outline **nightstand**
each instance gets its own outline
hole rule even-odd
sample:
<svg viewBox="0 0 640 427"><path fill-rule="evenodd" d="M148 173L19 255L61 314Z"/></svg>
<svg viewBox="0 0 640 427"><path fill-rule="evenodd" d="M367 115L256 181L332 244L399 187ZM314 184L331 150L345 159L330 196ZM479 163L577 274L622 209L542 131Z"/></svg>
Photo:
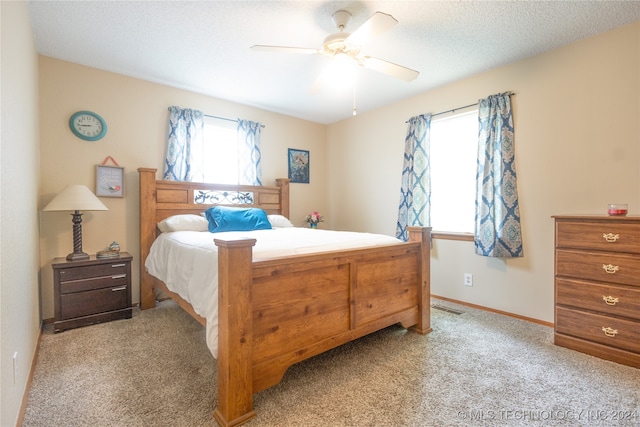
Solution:
<svg viewBox="0 0 640 427"><path fill-rule="evenodd" d="M132 314L131 299L131 268L132 256L125 252L121 252L118 258L97 259L93 254L89 260L77 261L68 261L64 258L57 258L53 260L55 318L54 325L55 332L59 332L69 329L92 324L120 319L131 318Z"/></svg>

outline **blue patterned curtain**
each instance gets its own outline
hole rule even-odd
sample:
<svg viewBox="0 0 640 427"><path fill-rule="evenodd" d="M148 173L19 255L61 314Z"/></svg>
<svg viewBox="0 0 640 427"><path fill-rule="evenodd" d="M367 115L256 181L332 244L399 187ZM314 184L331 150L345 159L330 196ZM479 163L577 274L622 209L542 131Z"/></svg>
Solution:
<svg viewBox="0 0 640 427"><path fill-rule="evenodd" d="M200 182L204 180L202 165L203 155L203 135L204 127L203 114L200 110L185 109L173 106L170 107L168 143L163 175L163 180Z"/></svg>
<svg viewBox="0 0 640 427"><path fill-rule="evenodd" d="M407 226L430 226L430 203L431 191L430 168L430 135L431 113L409 118L405 144L400 201L398 211L398 218L396 232L396 237L404 241L408 241Z"/></svg>
<svg viewBox="0 0 640 427"><path fill-rule="evenodd" d="M262 173L260 143L260 134L262 126L261 123L238 119L237 122L238 146L238 173L239 171L238 183L246 185L262 185Z"/></svg>
<svg viewBox="0 0 640 427"><path fill-rule="evenodd" d="M523 257L522 238L516 180L514 133L514 127L509 93L503 93L479 100L479 138L476 183L475 246L475 254L492 257Z"/></svg>

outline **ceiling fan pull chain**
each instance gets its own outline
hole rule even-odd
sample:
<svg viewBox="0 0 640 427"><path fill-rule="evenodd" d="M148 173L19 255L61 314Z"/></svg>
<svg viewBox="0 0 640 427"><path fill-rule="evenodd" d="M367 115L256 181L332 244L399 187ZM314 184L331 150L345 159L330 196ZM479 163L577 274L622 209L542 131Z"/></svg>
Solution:
<svg viewBox="0 0 640 427"><path fill-rule="evenodd" d="M355 116L357 115L356 96L356 87L355 80L354 78L353 89L353 109L352 113L354 117Z"/></svg>

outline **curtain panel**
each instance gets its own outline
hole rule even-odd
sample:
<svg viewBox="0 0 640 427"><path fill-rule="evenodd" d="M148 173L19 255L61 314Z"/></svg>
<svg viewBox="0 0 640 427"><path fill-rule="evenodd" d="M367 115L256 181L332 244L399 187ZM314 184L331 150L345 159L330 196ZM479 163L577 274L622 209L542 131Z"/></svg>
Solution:
<svg viewBox="0 0 640 427"><path fill-rule="evenodd" d="M260 143L260 134L263 126L260 123L247 120L237 119L238 155L238 183L245 185L262 185L262 172Z"/></svg>
<svg viewBox="0 0 640 427"><path fill-rule="evenodd" d="M430 136L431 114L423 114L409 119L405 144L400 199L396 232L396 237L404 241L408 241L407 226L430 226L430 203L431 191L430 168Z"/></svg>
<svg viewBox="0 0 640 427"><path fill-rule="evenodd" d="M169 110L169 126L168 141L163 174L163 180L182 181L196 181L200 182L204 180L202 163L203 159L203 145L204 123L202 111L191 109L181 109L173 105Z"/></svg>
<svg viewBox="0 0 640 427"><path fill-rule="evenodd" d="M502 93L479 100L479 116L478 157L476 181L476 205L474 242L476 254L491 257L523 257L523 250L516 178L514 134L513 119L509 93Z"/></svg>

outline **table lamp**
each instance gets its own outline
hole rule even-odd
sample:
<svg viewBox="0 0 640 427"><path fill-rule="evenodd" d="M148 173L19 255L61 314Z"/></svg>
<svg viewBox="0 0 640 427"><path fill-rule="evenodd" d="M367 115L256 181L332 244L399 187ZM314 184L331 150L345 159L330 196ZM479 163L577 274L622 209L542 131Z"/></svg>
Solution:
<svg viewBox="0 0 640 427"><path fill-rule="evenodd" d="M65 258L70 261L85 260L90 259L89 255L82 251L82 230L81 226L82 220L82 215L79 211L104 211L108 209L85 185L68 185L59 193L54 198L42 211L73 211L72 215L73 229L73 237L74 251Z"/></svg>

